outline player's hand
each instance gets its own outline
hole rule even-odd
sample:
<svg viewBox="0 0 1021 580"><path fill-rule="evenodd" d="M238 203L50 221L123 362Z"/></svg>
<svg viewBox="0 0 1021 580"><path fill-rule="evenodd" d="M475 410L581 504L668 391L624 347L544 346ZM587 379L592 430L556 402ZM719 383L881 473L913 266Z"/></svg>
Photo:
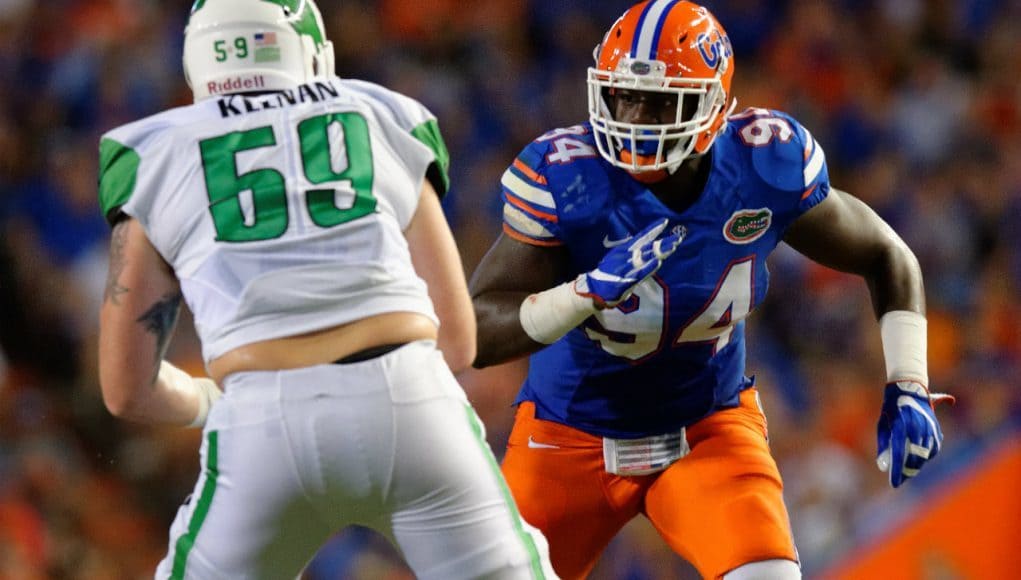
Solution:
<svg viewBox="0 0 1021 580"><path fill-rule="evenodd" d="M895 488L916 475L924 464L935 457L940 451L943 435L934 411L934 404L948 400L952 405L955 399L949 395L937 393L930 394L924 385L911 381L900 381L886 384L882 412L877 427L878 450L877 463L880 470L889 473L891 485Z"/></svg>
<svg viewBox="0 0 1021 580"><path fill-rule="evenodd" d="M663 233L669 221L665 218L646 227L630 244L614 247L606 254L595 269L579 276L575 281L574 289L579 295L591 298L598 308L612 308L629 297L637 285L657 271L665 259L674 252L684 237L683 229L676 232Z"/></svg>

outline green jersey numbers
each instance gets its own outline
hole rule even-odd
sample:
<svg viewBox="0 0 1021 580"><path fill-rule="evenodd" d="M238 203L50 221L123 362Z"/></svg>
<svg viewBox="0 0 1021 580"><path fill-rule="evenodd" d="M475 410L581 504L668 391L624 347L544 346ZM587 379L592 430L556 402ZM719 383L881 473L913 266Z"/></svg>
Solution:
<svg viewBox="0 0 1021 580"><path fill-rule="evenodd" d="M372 192L373 180L373 163L369 141L368 127L364 117L355 113L332 113L307 119L298 124L298 129L304 173L310 182L316 185L346 181L355 191L354 203L348 209L336 206L334 189L311 189L306 194L308 213L316 225L326 228L338 225L366 215L374 211L376 207L376 200ZM335 127L343 127L343 155L334 155L332 144L340 141L335 138L331 140L331 130ZM332 159L345 160L339 172L333 166Z"/></svg>
<svg viewBox="0 0 1021 580"><path fill-rule="evenodd" d="M238 173L237 154L250 150L278 145L273 126L265 126L245 131L234 132L200 141L200 145L205 181L210 202L209 207L219 242L248 242L278 238L286 232L289 222L286 180L278 168L266 167ZM309 217L315 225L325 228L336 226L375 212L376 200L373 194L373 162L367 122L358 112L324 114L303 120L296 128L304 178L310 186L303 188ZM277 157L282 165L288 156L281 152Z"/></svg>
<svg viewBox="0 0 1021 580"><path fill-rule="evenodd" d="M237 169L236 156L240 151L277 145L273 127L267 126L247 131L231 133L202 141L200 146L207 190L210 201L210 209L219 241L242 242L261 240L279 237L286 231L288 223L286 190L284 177L279 171L269 168L258 169L239 175ZM242 204L245 194L251 195L249 204ZM249 211L245 212L245 205L249 206Z"/></svg>

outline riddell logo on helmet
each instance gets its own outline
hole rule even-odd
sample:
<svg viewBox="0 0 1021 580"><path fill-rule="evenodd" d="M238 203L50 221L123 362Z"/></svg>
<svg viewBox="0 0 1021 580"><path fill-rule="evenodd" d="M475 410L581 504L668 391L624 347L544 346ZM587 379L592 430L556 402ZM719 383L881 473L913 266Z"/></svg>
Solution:
<svg viewBox="0 0 1021 580"><path fill-rule="evenodd" d="M207 89L210 94L221 94L246 90L253 90L265 88L265 80L262 74L253 76L245 77L240 76L221 81L209 81L207 84Z"/></svg>
<svg viewBox="0 0 1021 580"><path fill-rule="evenodd" d="M636 61L631 64L631 70L632 74L639 75L647 75L652 71L652 67L649 63L641 61Z"/></svg>

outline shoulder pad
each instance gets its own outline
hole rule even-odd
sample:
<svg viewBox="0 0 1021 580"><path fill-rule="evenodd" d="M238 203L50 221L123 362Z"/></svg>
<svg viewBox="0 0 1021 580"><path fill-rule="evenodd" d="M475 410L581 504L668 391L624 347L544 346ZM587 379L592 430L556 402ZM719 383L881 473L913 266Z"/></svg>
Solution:
<svg viewBox="0 0 1021 580"><path fill-rule="evenodd" d="M813 155L822 156L822 150L804 127L789 115L779 111L763 109L749 109L730 118L729 122L738 140L749 149L751 164L758 176L771 187L786 191L803 191L812 180L808 178L808 165ZM818 161L824 160L819 156Z"/></svg>
<svg viewBox="0 0 1021 580"><path fill-rule="evenodd" d="M450 182L449 173L450 155L435 115L422 103L411 97L374 83L355 79L335 79L334 81L347 90L356 94L378 114L384 115L391 120L401 129L408 132L416 139L431 150L435 160L430 166L427 176L441 198L449 191Z"/></svg>

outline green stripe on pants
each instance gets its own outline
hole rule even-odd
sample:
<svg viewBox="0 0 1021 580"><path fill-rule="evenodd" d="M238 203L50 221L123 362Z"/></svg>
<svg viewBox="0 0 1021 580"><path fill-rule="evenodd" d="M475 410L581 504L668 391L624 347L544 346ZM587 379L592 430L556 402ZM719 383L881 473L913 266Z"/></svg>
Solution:
<svg viewBox="0 0 1021 580"><path fill-rule="evenodd" d="M176 541L173 567L170 579L175 580L183 580L188 556L195 542L198 533L208 513L217 486L218 470L218 431L210 431L207 436L207 458L205 470L205 481L201 492L185 533Z"/></svg>
<svg viewBox="0 0 1021 580"><path fill-rule="evenodd" d="M504 479L494 456L484 436L481 422L471 405L465 405L468 419L474 433L492 470L497 478L499 487L504 498L505 504L510 508L516 532L521 539L530 557L530 561L533 574L536 579L541 580L545 579L538 550L531 535L525 530L522 524L522 519L517 509L516 504Z"/></svg>

